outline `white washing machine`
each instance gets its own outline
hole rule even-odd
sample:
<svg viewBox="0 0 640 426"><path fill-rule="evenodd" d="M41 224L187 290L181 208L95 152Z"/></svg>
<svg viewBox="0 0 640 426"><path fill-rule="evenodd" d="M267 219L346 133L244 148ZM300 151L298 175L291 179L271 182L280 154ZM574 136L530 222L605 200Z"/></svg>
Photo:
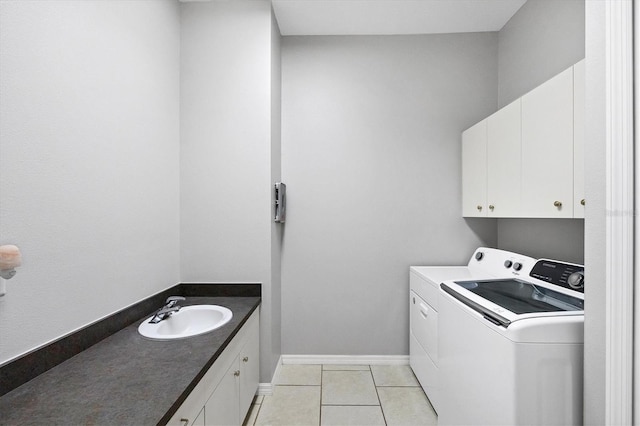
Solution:
<svg viewBox="0 0 640 426"><path fill-rule="evenodd" d="M438 339L440 386L439 425L582 425L583 370L584 268L580 265L542 259L537 261L525 278L456 280L446 281L440 285Z"/></svg>
<svg viewBox="0 0 640 426"><path fill-rule="evenodd" d="M439 356L438 351L439 295L440 291L439 286L441 282L454 279L465 280L498 277L517 277L521 275L527 276L536 259L503 250L480 247L474 252L466 266L410 266L410 365L436 412L440 411L441 399L439 389Z"/></svg>

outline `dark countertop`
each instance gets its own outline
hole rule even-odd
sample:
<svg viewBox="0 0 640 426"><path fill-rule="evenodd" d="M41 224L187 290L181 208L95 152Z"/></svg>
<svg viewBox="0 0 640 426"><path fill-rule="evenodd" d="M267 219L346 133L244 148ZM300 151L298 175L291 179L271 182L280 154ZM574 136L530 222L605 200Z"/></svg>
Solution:
<svg viewBox="0 0 640 426"><path fill-rule="evenodd" d="M55 425L78 425L82 424L101 425L149 425L167 422L252 313L260 303L260 297L189 297L180 305L211 304L225 306L233 312L233 318L224 326L211 332L190 338L170 341L155 341L144 338L137 332L137 327L146 315L133 324L121 330L10 392L0 398L0 425Z"/></svg>

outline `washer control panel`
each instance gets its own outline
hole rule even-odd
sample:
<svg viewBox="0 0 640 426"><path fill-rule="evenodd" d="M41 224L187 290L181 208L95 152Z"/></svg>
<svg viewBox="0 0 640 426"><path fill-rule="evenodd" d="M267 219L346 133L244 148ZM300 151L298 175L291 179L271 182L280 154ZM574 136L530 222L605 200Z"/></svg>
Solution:
<svg viewBox="0 0 640 426"><path fill-rule="evenodd" d="M536 260L530 257L520 254L492 248L480 247L475 251L470 260L468 266L473 269L474 273L478 273L487 274L495 276L527 276Z"/></svg>
<svg viewBox="0 0 640 426"><path fill-rule="evenodd" d="M584 292L584 266L580 265L561 262L545 259L539 259L531 270L529 275L534 278L579 292Z"/></svg>

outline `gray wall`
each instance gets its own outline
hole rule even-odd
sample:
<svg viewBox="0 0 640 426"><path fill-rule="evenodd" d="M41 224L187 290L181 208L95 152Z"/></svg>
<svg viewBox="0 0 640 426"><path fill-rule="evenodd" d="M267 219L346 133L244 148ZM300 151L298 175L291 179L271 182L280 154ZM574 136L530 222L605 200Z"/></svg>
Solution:
<svg viewBox="0 0 640 426"><path fill-rule="evenodd" d="M465 220L461 217L460 180L460 133L495 110L497 102L497 32L458 35L363 37L283 37L283 104L282 173L288 188L288 212L282 260L282 338L283 354L402 355L408 354L408 271L410 265L465 264L477 245L495 245L496 228L493 220Z"/></svg>
<svg viewBox="0 0 640 426"><path fill-rule="evenodd" d="M563 70L568 68L585 57L585 0L528 0L499 32L499 71L498 104L499 108L505 106Z"/></svg>
<svg viewBox="0 0 640 426"><path fill-rule="evenodd" d="M499 32L498 107L504 106L585 57L585 0L528 0ZM498 247L504 249L522 253L537 258L542 257L553 258L580 263L584 263L584 221L580 219L547 219L543 220L521 219L498 219Z"/></svg>
<svg viewBox="0 0 640 426"><path fill-rule="evenodd" d="M7 282L8 294L0 300L0 364L62 336L173 285L179 282L179 7L177 2L136 0L116 2L63 0L59 1L4 1L0 2L0 232L0 244L14 243L23 249L23 265L13 279Z"/></svg>
<svg viewBox="0 0 640 426"><path fill-rule="evenodd" d="M235 1L231 2L193 2L181 4L181 193L181 277L184 282L262 282L261 331L261 381L270 382L280 351L280 321L279 306L280 294L278 245L271 242L278 232L272 223L272 179L280 174L279 163L272 161L279 156L278 99L273 99L272 90L278 90L278 64L271 58L278 50L279 35L275 38L270 1Z"/></svg>
<svg viewBox="0 0 640 426"><path fill-rule="evenodd" d="M271 323L270 364L266 361L267 366L263 371L264 380L269 382L281 355L281 313L282 309L281 300L281 259L284 225L271 222L271 304L272 314ZM275 16L272 11L271 18L271 159L271 183L281 181L281 86L281 35ZM272 217L275 217L275 200L272 200Z"/></svg>
<svg viewBox="0 0 640 426"><path fill-rule="evenodd" d="M585 264L588 283L585 288L585 330L584 389L584 424L589 425L604 425L605 421L606 317L606 189L605 138L606 134L605 55L605 2L587 0L586 15L586 129L585 162L587 172L585 183L587 204L585 211Z"/></svg>

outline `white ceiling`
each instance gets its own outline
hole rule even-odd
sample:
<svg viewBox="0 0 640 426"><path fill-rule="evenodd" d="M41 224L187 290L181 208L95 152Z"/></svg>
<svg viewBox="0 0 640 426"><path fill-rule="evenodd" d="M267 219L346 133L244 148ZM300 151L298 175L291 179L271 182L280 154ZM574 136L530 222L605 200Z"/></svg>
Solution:
<svg viewBox="0 0 640 426"><path fill-rule="evenodd" d="M272 3L282 35L361 35L422 34L499 31L527 0L273 0Z"/></svg>

